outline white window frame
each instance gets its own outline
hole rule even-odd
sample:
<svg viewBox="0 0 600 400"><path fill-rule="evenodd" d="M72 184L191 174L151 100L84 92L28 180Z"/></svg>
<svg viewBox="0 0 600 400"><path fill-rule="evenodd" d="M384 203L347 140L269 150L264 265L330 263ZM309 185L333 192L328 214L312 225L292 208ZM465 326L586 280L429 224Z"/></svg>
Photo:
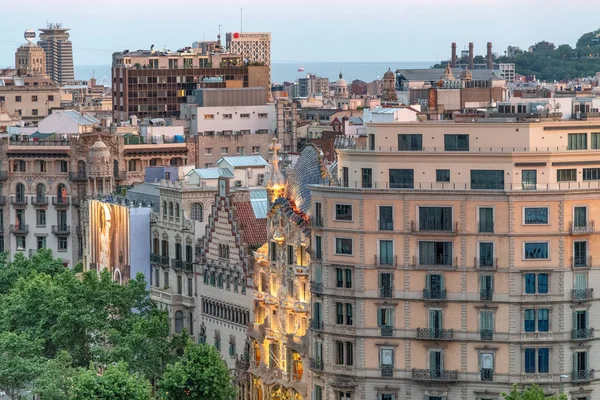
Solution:
<svg viewBox="0 0 600 400"><path fill-rule="evenodd" d="M354 256L354 239L349 237L334 237L334 254L338 256L347 256L349 257ZM347 239L351 240L352 244L352 250L351 254L347 254L337 253L337 239Z"/></svg>
<svg viewBox="0 0 600 400"><path fill-rule="evenodd" d="M587 204L583 205L584 204L578 205L580 204L576 204L572 206L572 212L571 216L572 222L574 225L575 209L576 208L580 208L582 207L586 209L586 224L589 224L590 222L589 206Z"/></svg>
<svg viewBox="0 0 600 400"><path fill-rule="evenodd" d="M383 367L390 367L394 368L395 366L395 356L396 356L394 348L390 347L380 347L379 350L379 364L380 368ZM384 365L382 362L382 351L385 351L383 350L392 352L392 364L390 365Z"/></svg>
<svg viewBox="0 0 600 400"><path fill-rule="evenodd" d="M522 261L547 261L551 260L551 248L550 241L548 240L539 240L525 241L525 239L522 243L522 249L521 253L522 257ZM525 247L526 243L546 243L547 245L547 251L548 257L546 258L533 258L535 259L527 258L525 256Z"/></svg>
<svg viewBox="0 0 600 400"><path fill-rule="evenodd" d="M377 225L376 227L379 232L380 220L381 219L380 212L380 207L391 207L392 209L392 216L393 228L395 228L396 219L394 218L395 216L395 206L391 204L377 204L376 207L377 221ZM388 232L393 232L393 229L390 231ZM385 232L387 231L382 231Z"/></svg>
<svg viewBox="0 0 600 400"><path fill-rule="evenodd" d="M550 225L551 217L550 210L550 206L523 206L522 209L522 226L546 226ZM548 222L544 224L526 224L525 221L525 210L529 208L547 208Z"/></svg>
<svg viewBox="0 0 600 400"><path fill-rule="evenodd" d="M454 228L455 221L454 218L454 206L452 205L441 205L436 204L432 205L425 204L421 204L416 206L416 211L415 220L418 228L420 225L420 208L451 208L451 218L452 228Z"/></svg>
<svg viewBox="0 0 600 400"><path fill-rule="evenodd" d="M480 216L480 208L492 208L492 213L494 225L494 232L488 232L490 233L483 232L480 234L492 234L496 233L496 206L494 205L477 205L476 208L476 230L478 234L479 232Z"/></svg>
<svg viewBox="0 0 600 400"><path fill-rule="evenodd" d="M377 240L377 247L376 251L377 261L377 265L381 264L380 263L380 255L381 257L380 250L380 242L383 241L391 241L392 243L392 252L393 250L392 257L392 265L396 263L394 263L394 258L398 256L397 255L395 245L395 239L393 238L380 238L378 239Z"/></svg>
<svg viewBox="0 0 600 400"><path fill-rule="evenodd" d="M333 220L337 222L350 223L354 222L354 205L351 203L334 203L333 212ZM337 219L337 207L338 205L343 206L350 206L351 208L351 215L350 213L351 219L349 220L341 220Z"/></svg>
<svg viewBox="0 0 600 400"><path fill-rule="evenodd" d="M477 240L477 257L479 261L481 257L480 252L480 243L492 243L493 247L493 258L496 258L496 242L493 240Z"/></svg>

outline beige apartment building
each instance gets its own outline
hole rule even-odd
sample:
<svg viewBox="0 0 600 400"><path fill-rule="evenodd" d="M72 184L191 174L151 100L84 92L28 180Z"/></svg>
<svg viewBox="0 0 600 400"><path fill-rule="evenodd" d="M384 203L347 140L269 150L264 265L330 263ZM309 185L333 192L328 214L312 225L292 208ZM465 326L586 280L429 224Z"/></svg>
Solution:
<svg viewBox="0 0 600 400"><path fill-rule="evenodd" d="M591 121L570 123L550 122L516 123L366 123L368 145L363 148L338 149L338 184L311 186L311 289L312 295L310 365L312 373L311 388L314 400L330 399L499 400L513 383L541 385L548 394L564 390L572 400L599 398L595 369L600 367L594 332L600 310L595 293L599 276L600 236L596 234L594 221L600 216L600 124Z"/></svg>

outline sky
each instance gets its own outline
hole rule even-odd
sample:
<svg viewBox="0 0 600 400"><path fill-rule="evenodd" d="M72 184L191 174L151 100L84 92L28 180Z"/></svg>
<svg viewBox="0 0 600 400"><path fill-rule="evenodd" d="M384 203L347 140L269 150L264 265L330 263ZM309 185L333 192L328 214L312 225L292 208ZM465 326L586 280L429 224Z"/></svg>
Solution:
<svg viewBox="0 0 600 400"><path fill-rule="evenodd" d="M108 0L97 1L75 0L30 0L24 3L12 1L3 3L0 18L0 67L13 66L15 49L22 43L24 30L45 27L47 22L60 22L70 31L76 65L109 65L113 51L147 49L153 44L158 48L175 49L190 45L194 40L215 40L220 24L224 44L225 32L240 31L240 8L243 9L243 31L272 32L272 62L339 62L436 61L450 58L450 42L456 42L459 50L467 47L470 41L474 42L475 54L485 54L487 41L494 42L494 51L502 55L508 44L525 48L538 41L545 40L559 44L567 43L573 46L582 34L600 28L600 23L595 18L581 18L581 14L570 16L563 0L422 0L418 1L398 0L236 0L203 1L199 0ZM586 2L585 15L600 15L600 2Z"/></svg>

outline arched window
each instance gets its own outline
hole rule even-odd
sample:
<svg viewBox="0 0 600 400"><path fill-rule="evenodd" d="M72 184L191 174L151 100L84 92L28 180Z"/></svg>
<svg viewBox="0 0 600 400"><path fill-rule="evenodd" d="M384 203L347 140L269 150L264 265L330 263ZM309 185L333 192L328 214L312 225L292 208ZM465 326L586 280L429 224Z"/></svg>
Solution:
<svg viewBox="0 0 600 400"><path fill-rule="evenodd" d="M163 201L163 217L167 218L167 205L166 201Z"/></svg>
<svg viewBox="0 0 600 400"><path fill-rule="evenodd" d="M19 182L16 186L16 198L17 202L21 202L21 203L25 201L25 189L24 184L20 183Z"/></svg>
<svg viewBox="0 0 600 400"><path fill-rule="evenodd" d="M177 311L175 314L175 332L177 333L181 333L183 329L183 312L181 311Z"/></svg>
<svg viewBox="0 0 600 400"><path fill-rule="evenodd" d="M197 221L202 222L203 220L203 205L200 203L193 203L191 207L191 219Z"/></svg>
<svg viewBox="0 0 600 400"><path fill-rule="evenodd" d="M180 217L180 208L179 203L176 203L175 206L175 215L176 219L179 219Z"/></svg>
<svg viewBox="0 0 600 400"><path fill-rule="evenodd" d="M78 174L80 175L84 175L86 172L86 165L85 161L81 160L79 160L78 163L78 168L77 166Z"/></svg>
<svg viewBox="0 0 600 400"><path fill-rule="evenodd" d="M173 217L173 203L171 202L169 202L169 217Z"/></svg>
<svg viewBox="0 0 600 400"><path fill-rule="evenodd" d="M36 200L39 202L41 202L45 200L46 194L46 188L44 184L43 183L39 183L36 187Z"/></svg>
<svg viewBox="0 0 600 400"><path fill-rule="evenodd" d="M67 189L65 184L61 183L57 186L57 198L60 203L66 203L67 199Z"/></svg>

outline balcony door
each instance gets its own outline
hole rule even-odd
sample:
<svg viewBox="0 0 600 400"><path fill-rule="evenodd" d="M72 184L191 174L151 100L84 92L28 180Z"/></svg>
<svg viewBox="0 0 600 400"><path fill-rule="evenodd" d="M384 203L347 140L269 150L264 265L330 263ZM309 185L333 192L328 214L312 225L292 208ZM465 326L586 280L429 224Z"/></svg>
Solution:
<svg viewBox="0 0 600 400"><path fill-rule="evenodd" d="M443 319L442 310L429 310L429 326L430 330L435 332L434 334L438 335L438 332L442 329L443 323Z"/></svg>
<svg viewBox="0 0 600 400"><path fill-rule="evenodd" d="M438 350L431 350L429 353L429 364L430 374L432 378L437 378L441 377L443 369L443 355L442 351Z"/></svg>

